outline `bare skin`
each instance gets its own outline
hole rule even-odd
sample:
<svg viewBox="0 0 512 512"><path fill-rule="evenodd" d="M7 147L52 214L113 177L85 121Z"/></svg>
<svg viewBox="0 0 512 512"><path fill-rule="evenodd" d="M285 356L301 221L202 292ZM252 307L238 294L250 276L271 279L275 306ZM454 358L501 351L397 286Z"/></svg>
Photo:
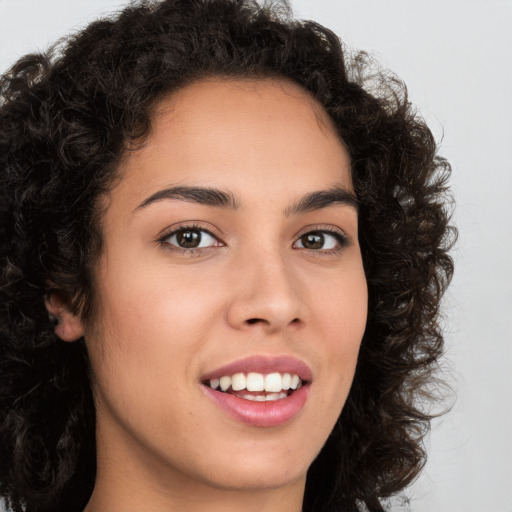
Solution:
<svg viewBox="0 0 512 512"><path fill-rule="evenodd" d="M297 512L301 511L307 470L326 440L341 411L349 391L366 322L367 291L357 234L357 209L346 198L353 194L349 157L321 106L296 85L276 80L232 81L210 79L197 82L161 102L156 112L152 131L142 149L126 154L120 165L120 179L105 200L108 207L102 221L104 248L95 270L97 313L95 320L86 325L55 296L48 298L48 309L60 320L56 331L63 340L72 341L84 334L91 361L97 413L98 472L95 488L85 512L183 512ZM307 401L297 414L278 426L262 427L237 421L216 405L204 391L203 376L216 368L252 355L294 357L310 367L312 375ZM156 192L175 187L221 190L230 201L208 205L191 197L155 197ZM180 246L184 234L202 237L198 248ZM330 192L308 204L303 199L318 191ZM319 243L310 246L308 234L313 233Z"/></svg>

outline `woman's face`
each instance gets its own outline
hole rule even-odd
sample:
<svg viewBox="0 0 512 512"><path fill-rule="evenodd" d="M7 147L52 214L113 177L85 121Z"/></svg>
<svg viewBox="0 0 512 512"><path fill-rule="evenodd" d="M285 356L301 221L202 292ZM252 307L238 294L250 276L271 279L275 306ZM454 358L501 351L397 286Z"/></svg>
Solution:
<svg viewBox="0 0 512 512"><path fill-rule="evenodd" d="M154 116L153 130L141 149L126 153L120 165L120 179L106 198L107 209L102 220L103 252L94 270L97 316L83 327L90 357L97 414L99 475L108 468L125 477L169 486L169 482L235 489L274 488L304 482L307 469L326 440L341 411L350 388L366 320L367 292L358 239L357 211L353 199L348 156L321 107L295 84L276 80L201 80L162 101Z"/></svg>

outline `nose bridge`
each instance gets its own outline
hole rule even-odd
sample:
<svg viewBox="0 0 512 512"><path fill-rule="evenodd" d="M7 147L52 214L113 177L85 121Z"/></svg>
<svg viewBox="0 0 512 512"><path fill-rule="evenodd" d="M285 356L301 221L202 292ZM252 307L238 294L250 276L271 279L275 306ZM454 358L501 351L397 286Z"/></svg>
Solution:
<svg viewBox="0 0 512 512"><path fill-rule="evenodd" d="M257 324L263 324L266 330L271 331L283 329L292 324L298 324L304 321L305 308L300 295L300 283L295 275L292 267L279 249L267 247L256 251L250 251L241 259L238 276L239 282L233 295L229 313L229 318L232 325L238 328L244 328Z"/></svg>

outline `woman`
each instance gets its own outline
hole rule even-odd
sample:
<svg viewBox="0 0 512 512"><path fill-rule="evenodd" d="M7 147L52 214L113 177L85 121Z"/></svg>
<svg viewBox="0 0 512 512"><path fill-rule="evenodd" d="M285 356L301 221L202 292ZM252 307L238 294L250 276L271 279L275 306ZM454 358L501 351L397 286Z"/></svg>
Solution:
<svg viewBox="0 0 512 512"><path fill-rule="evenodd" d="M117 18L96 22L46 55L25 55L1 80L3 103L0 111L2 251L0 471L1 493L14 511L188 510L329 511L382 510L382 499L401 491L419 473L426 457L421 443L431 417L418 405L432 387L432 373L442 352L443 338L437 321L439 302L452 273L446 192L449 165L438 156L431 132L412 111L401 82L372 72L363 55L348 63L336 35L315 23L293 21L284 7L262 8L248 0L169 0L126 8Z"/></svg>

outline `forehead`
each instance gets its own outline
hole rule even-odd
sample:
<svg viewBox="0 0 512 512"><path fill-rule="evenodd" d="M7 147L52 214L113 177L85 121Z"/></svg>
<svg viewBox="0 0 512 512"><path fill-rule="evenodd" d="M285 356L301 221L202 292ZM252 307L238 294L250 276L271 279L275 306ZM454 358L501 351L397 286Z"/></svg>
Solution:
<svg viewBox="0 0 512 512"><path fill-rule="evenodd" d="M165 186L178 185L196 185L228 188L235 193L251 190L254 195L263 188L276 190L295 189L299 195L324 186L342 185L351 189L349 156L338 136L331 120L320 104L298 85L285 80L267 79L261 80L205 79L194 83L163 99L154 110L152 118L152 130L140 149L126 154L121 162L120 173L122 188L130 187L139 198Z"/></svg>
<svg viewBox="0 0 512 512"><path fill-rule="evenodd" d="M285 78L212 78L200 79L166 97L158 103L154 111L154 122L162 124L166 121L179 122L193 122L195 117L200 115L204 121L212 116L217 121L234 122L240 125L257 122L260 116L270 117L275 122L286 117L302 117L322 130L335 131L332 121L321 104L303 87ZM249 117L240 117L242 116L253 114Z"/></svg>

